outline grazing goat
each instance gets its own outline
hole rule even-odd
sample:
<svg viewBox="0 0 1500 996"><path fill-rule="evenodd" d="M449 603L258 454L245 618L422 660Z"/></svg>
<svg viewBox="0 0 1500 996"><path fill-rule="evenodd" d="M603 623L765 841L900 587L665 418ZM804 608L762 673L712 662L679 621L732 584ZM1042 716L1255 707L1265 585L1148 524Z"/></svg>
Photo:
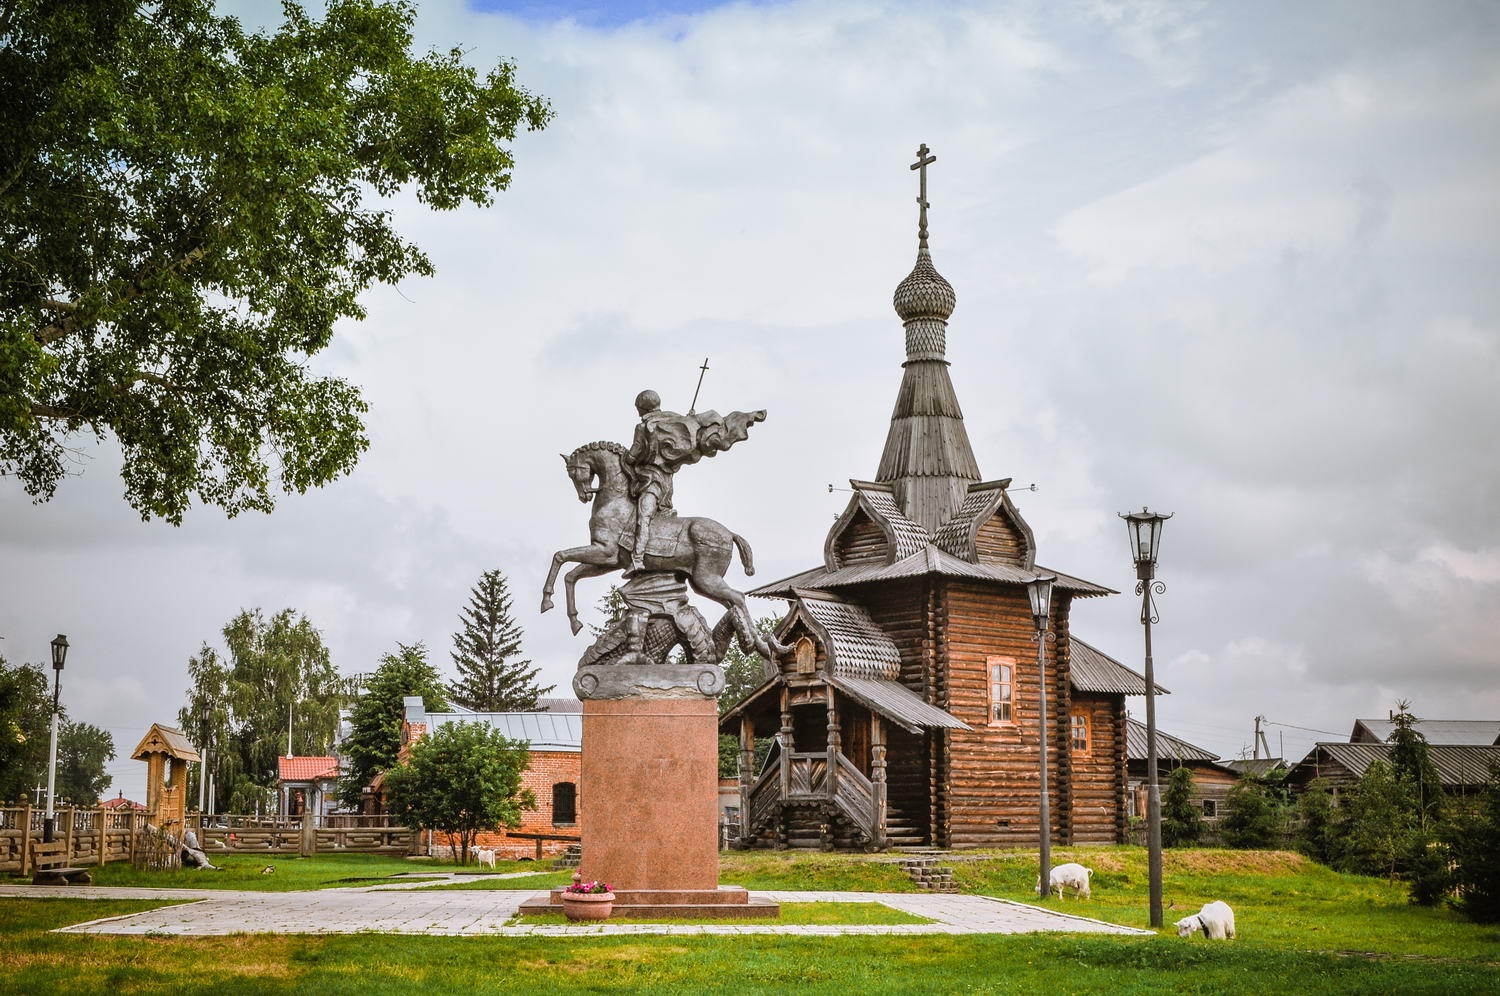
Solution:
<svg viewBox="0 0 1500 996"><path fill-rule="evenodd" d="M1201 930L1209 939L1228 939L1236 937L1234 915L1230 906L1222 901L1213 901L1204 905L1198 913L1185 917L1174 924L1178 931L1178 936L1184 938L1195 932Z"/></svg>
<svg viewBox="0 0 1500 996"><path fill-rule="evenodd" d="M475 852L477 864L483 866L487 866L493 869L496 867L496 852L492 849L480 849Z"/></svg>
<svg viewBox="0 0 1500 996"><path fill-rule="evenodd" d="M1055 892L1058 898L1062 899L1064 886L1074 889L1076 897L1088 899L1091 895L1090 882L1091 870L1077 863L1067 863L1050 868L1050 892ZM1038 876L1036 892L1041 896L1041 882Z"/></svg>

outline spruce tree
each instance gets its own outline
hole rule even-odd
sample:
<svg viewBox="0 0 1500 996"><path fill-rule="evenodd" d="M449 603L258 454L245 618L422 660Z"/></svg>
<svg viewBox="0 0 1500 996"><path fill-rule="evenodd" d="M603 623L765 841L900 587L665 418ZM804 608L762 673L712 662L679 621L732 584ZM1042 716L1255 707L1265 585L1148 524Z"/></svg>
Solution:
<svg viewBox="0 0 1500 996"><path fill-rule="evenodd" d="M539 670L530 660L519 659L523 633L512 614L512 599L506 579L499 569L484 572L471 591L470 603L460 614L462 630L453 636L454 648L451 655L458 673L458 679L448 685L451 698L461 706L481 712L525 711L535 709L539 698L556 686L538 687L535 680Z"/></svg>

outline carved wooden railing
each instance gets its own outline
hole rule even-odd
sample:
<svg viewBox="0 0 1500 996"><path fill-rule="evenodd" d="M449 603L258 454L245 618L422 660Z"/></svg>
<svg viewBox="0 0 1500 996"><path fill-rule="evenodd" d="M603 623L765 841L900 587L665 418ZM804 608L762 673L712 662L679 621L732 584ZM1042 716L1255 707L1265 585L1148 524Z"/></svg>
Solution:
<svg viewBox="0 0 1500 996"><path fill-rule="evenodd" d="M790 756L790 780L788 798L826 798L828 793L829 763L827 752L792 752Z"/></svg>
<svg viewBox="0 0 1500 996"><path fill-rule="evenodd" d="M751 836L772 825L779 811L780 805L779 766L767 766L750 790L749 797L749 819L748 832Z"/></svg>
<svg viewBox="0 0 1500 996"><path fill-rule="evenodd" d="M873 784L854 763L840 752L835 755L838 768L834 801L838 809L871 839L876 838L875 813L875 793Z"/></svg>

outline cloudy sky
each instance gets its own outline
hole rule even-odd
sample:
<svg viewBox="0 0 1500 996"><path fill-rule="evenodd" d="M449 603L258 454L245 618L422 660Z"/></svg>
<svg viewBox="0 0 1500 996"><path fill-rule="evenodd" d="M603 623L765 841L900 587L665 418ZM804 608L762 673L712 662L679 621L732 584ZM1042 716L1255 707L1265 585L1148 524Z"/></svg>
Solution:
<svg viewBox="0 0 1500 996"><path fill-rule="evenodd" d="M365 672L398 641L425 640L444 669L458 610L480 571L499 566L513 579L530 654L562 691L584 642L535 604L552 550L586 541L586 524L556 455L594 438L630 439L633 395L647 385L685 409L703 356L711 356L701 406L771 412L744 445L678 475L678 508L719 518L752 541L763 581L813 565L844 497L826 486L873 475L899 378L904 340L889 297L914 258L913 149L930 144L933 257L958 292L948 355L982 473L1039 487L1017 496L1047 564L1126 591L1134 581L1119 512L1144 504L1176 513L1165 532L1158 652L1162 728L1233 757L1248 745L1256 713L1291 757L1408 698L1419 715L1468 719L1500 716L1500 525L1500 397L1500 61L1500 7L1490 3L959 3L421 2L421 44L462 45L481 66L511 57L527 86L552 98L556 122L517 141L514 185L492 208L435 215L401 199L396 218L432 255L439 275L370 294L368 321L349 325L315 364L363 386L373 445L353 476L260 517L196 509L182 527L143 522L127 507L107 444L44 506L0 480L0 654L40 662L57 631L73 641L64 690L71 714L114 732L116 787L139 797L144 767L125 758L147 724L176 717L189 656L242 607L298 608L321 629L342 672ZM1073 631L1128 663L1140 660L1137 603L1122 595L1078 604ZM605 590L599 579L579 587L588 606Z"/></svg>

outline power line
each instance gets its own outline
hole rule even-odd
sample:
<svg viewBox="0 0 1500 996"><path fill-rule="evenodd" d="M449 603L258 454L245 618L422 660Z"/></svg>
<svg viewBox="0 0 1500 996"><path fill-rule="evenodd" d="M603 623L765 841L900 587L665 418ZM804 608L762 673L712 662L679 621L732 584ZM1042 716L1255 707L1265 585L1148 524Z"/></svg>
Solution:
<svg viewBox="0 0 1500 996"><path fill-rule="evenodd" d="M1332 736L1343 736L1343 734L1338 732L1305 727L1292 724L1286 724L1268 720L1263 721L1268 725L1273 725L1281 727L1306 731L1306 732L1319 733Z"/></svg>

